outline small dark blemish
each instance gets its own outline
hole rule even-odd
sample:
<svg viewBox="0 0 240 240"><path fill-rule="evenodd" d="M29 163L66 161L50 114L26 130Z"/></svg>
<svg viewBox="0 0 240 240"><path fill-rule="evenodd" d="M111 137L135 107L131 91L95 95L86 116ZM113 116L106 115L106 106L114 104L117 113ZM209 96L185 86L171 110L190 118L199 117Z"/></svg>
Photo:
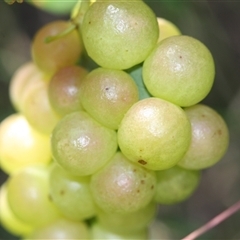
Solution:
<svg viewBox="0 0 240 240"><path fill-rule="evenodd" d="M140 190L138 188L137 193L140 193Z"/></svg>
<svg viewBox="0 0 240 240"><path fill-rule="evenodd" d="M152 184L151 189L154 189L154 185L153 186Z"/></svg>
<svg viewBox="0 0 240 240"><path fill-rule="evenodd" d="M109 90L109 87L106 87L105 90Z"/></svg>
<svg viewBox="0 0 240 240"><path fill-rule="evenodd" d="M140 160L137 162L143 165L146 165L147 163L147 162L143 160Z"/></svg>
<svg viewBox="0 0 240 240"><path fill-rule="evenodd" d="M63 191L62 189L60 192L60 195L64 195L65 193L64 189Z"/></svg>
<svg viewBox="0 0 240 240"><path fill-rule="evenodd" d="M141 184L144 184L146 182L143 180L141 180Z"/></svg>

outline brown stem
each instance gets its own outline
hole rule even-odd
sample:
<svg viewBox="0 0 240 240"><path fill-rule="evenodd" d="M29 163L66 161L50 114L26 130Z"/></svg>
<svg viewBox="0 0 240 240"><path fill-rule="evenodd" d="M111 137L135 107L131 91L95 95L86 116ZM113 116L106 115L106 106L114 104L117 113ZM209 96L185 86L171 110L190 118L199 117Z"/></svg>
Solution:
<svg viewBox="0 0 240 240"><path fill-rule="evenodd" d="M219 224L223 221L228 218L235 213L240 210L240 201L239 201L233 205L215 217L207 223L201 227L191 233L182 239L183 240L193 240L200 236L206 232Z"/></svg>

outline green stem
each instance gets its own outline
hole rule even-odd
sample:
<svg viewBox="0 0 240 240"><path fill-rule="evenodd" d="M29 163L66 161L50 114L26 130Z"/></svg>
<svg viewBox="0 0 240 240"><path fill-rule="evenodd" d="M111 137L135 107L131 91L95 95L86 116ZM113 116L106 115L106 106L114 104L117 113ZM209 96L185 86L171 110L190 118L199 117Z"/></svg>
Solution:
<svg viewBox="0 0 240 240"><path fill-rule="evenodd" d="M71 24L69 27L60 33L54 36L50 36L46 38L45 37L45 42L48 43L52 42L53 41L61 38L72 32L75 28L76 30L76 26L77 25Z"/></svg>
<svg viewBox="0 0 240 240"><path fill-rule="evenodd" d="M89 0L79 0L79 1L76 6L77 9L75 13L74 11L71 17L72 22L78 26L80 26L83 20L85 14L89 7L93 1Z"/></svg>
<svg viewBox="0 0 240 240"><path fill-rule="evenodd" d="M90 5L95 1L93 0L79 0L74 9L73 10L71 17L71 25L66 29L60 33L54 36L50 36L45 39L45 42L48 43L52 42L65 36L73 31L80 26L83 20L85 14ZM18 0L20 1L22 0Z"/></svg>

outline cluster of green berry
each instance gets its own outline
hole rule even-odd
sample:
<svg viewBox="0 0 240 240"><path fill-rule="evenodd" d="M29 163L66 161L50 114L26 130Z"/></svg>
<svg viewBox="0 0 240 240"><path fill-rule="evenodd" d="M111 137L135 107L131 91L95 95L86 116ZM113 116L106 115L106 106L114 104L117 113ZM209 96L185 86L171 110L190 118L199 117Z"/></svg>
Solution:
<svg viewBox="0 0 240 240"><path fill-rule="evenodd" d="M205 45L195 38L183 35L174 24L164 19L156 17L154 13L144 1L98 0L79 3L71 21L54 21L42 27L36 34L32 43L32 61L25 64L16 71L10 83L10 99L17 112L0 123L0 150L1 168L10 175L8 181L1 187L0 196L1 223L8 231L25 239L150 239L148 232L148 225L154 218L158 204L174 204L189 198L200 182L201 170L210 167L219 161L226 151L229 141L228 129L222 117L213 109L200 103L210 91L214 81L215 71L213 57Z"/></svg>

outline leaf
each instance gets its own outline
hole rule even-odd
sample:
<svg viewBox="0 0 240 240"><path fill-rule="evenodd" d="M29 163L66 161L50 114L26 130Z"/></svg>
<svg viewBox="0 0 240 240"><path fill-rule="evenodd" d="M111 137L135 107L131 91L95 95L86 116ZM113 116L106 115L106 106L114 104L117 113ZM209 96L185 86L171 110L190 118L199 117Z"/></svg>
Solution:
<svg viewBox="0 0 240 240"><path fill-rule="evenodd" d="M142 76L142 64L135 66L127 71L131 76L134 80L137 86L138 86L139 96L140 100L147 98L152 97L152 96L148 91L144 84Z"/></svg>

